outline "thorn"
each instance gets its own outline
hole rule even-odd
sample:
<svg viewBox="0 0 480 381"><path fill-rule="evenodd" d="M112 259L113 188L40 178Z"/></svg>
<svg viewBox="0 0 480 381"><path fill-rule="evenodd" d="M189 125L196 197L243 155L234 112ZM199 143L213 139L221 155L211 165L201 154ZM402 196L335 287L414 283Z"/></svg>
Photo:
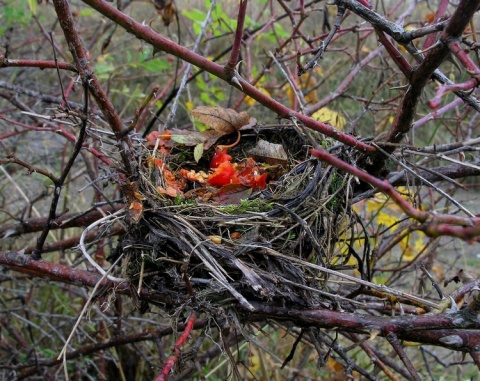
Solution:
<svg viewBox="0 0 480 381"><path fill-rule="evenodd" d="M243 88L239 80L237 75L236 74L231 78L231 82L235 84L242 90L243 90Z"/></svg>
<svg viewBox="0 0 480 381"><path fill-rule="evenodd" d="M451 301L450 308L445 312L448 314L454 314L458 312L459 310L459 308L457 304L454 299L450 296L449 297Z"/></svg>
<svg viewBox="0 0 480 381"><path fill-rule="evenodd" d="M235 72L238 73L238 72L241 62L242 64L243 60L240 60L240 62L239 60L235 66Z"/></svg>

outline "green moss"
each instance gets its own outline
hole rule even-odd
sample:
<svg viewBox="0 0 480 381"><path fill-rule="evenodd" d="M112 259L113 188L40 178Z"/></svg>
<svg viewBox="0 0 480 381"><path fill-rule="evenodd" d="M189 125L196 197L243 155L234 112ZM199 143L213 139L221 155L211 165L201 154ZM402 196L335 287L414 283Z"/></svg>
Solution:
<svg viewBox="0 0 480 381"><path fill-rule="evenodd" d="M260 213L269 211L273 209L273 203L266 203L259 199L247 200L249 199L242 199L238 205L233 204L220 207L220 210L225 213L232 214L244 214L250 212L255 212Z"/></svg>

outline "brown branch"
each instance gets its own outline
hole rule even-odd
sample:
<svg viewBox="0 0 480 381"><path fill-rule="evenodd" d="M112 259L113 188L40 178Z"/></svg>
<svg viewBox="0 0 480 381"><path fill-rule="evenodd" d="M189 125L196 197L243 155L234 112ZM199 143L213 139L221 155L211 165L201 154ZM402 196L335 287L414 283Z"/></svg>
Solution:
<svg viewBox="0 0 480 381"><path fill-rule="evenodd" d="M119 204L118 208L113 208L110 206L106 206L102 208L97 208L84 212L73 214L64 214L53 221L51 226L51 230L88 226L105 215L105 214L114 213L124 206ZM34 218L11 224L0 226L0 238L17 237L24 234L37 232L43 230L47 223L48 219L46 216L41 218Z"/></svg>
<svg viewBox="0 0 480 381"><path fill-rule="evenodd" d="M366 341L361 339L359 335L352 333L345 333L344 335L359 345L369 357L371 359L372 363L379 367L392 381L398 381L398 379L389 368L393 369L395 371L406 379L410 378L409 377L409 373L402 367L397 364L390 356L386 355Z"/></svg>
<svg viewBox="0 0 480 381"><path fill-rule="evenodd" d="M304 310L280 306L268 305L252 302L255 311L249 315L243 316L251 321L263 318L269 318L284 321L288 320L299 326L315 326L319 328L336 329L349 332L364 333L378 333L384 337L392 331L399 339L419 343L445 347L456 351L469 352L480 346L480 322L465 321L460 313L452 314L445 313L439 314L414 316L380 317L342 311L333 311L324 309Z"/></svg>
<svg viewBox="0 0 480 381"><path fill-rule="evenodd" d="M474 162L465 162L465 165L461 164L454 164L450 166L443 166L423 169L414 171L417 173L423 178L430 182L441 181L447 179L460 179L480 175L480 169L475 168L480 163ZM403 173L403 176L398 178L396 176L398 172L396 173L391 173L389 177L395 178L391 185L399 186L397 185L413 184L411 185L417 184L418 185L423 183L422 179L414 176L410 176L406 173ZM473 166L469 166L470 163Z"/></svg>
<svg viewBox="0 0 480 381"><path fill-rule="evenodd" d="M394 333L391 332L386 335L387 339L397 353L397 354L407 369L411 377L410 379L417 381L422 381L421 380L418 374L410 360L406 354L397 337Z"/></svg>
<svg viewBox="0 0 480 381"><path fill-rule="evenodd" d="M5 265L8 269L40 278L44 277L53 281L80 286L93 287L102 279L100 274L78 269L63 265L48 262L41 260L34 260L29 256L13 252L0 252L0 265ZM131 295L145 301L157 303L166 303L172 306L179 305L181 301L177 298L157 292L151 289L143 288L139 292L128 282L122 282L120 283L111 281L106 278L99 283L103 290L112 290L117 293Z"/></svg>
<svg viewBox="0 0 480 381"><path fill-rule="evenodd" d="M4 81L0 81L0 87L14 92L19 94L23 94L33 98L37 101L46 102L44 103L62 104L63 100L60 98L44 94L34 90L27 89L23 87L17 85L13 85L8 83ZM76 110L82 110L85 105L75 102L69 101L68 106Z"/></svg>
<svg viewBox="0 0 480 381"><path fill-rule="evenodd" d="M475 280L464 284L449 295L452 299L458 302L468 293L475 289L480 287L480 277Z"/></svg>
<svg viewBox="0 0 480 381"><path fill-rule="evenodd" d="M11 164L16 164L22 167L27 169L28 174L38 173L50 179L54 184L57 179L52 173L35 166L18 158L6 147L2 141L0 141L0 145L2 145L7 151L7 157L4 159L0 159L0 165ZM1 116L0 119L4 119Z"/></svg>

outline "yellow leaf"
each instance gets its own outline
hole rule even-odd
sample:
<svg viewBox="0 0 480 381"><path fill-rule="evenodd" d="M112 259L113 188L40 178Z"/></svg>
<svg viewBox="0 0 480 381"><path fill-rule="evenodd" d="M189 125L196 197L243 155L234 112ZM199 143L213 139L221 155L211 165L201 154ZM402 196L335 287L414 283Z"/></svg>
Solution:
<svg viewBox="0 0 480 381"><path fill-rule="evenodd" d="M193 102L189 101L186 101L185 104L186 109L190 111L194 108L194 106Z"/></svg>
<svg viewBox="0 0 480 381"><path fill-rule="evenodd" d="M33 15L36 15L37 3L38 0L26 0L28 1L28 5L30 10Z"/></svg>
<svg viewBox="0 0 480 381"><path fill-rule="evenodd" d="M134 192L134 196L136 199L141 200L141 201L147 199L139 192Z"/></svg>
<svg viewBox="0 0 480 381"><path fill-rule="evenodd" d="M249 362L248 367L250 372L254 375L260 370L261 366L261 362L260 358L257 354L253 354L252 352L252 354L249 358Z"/></svg>
<svg viewBox="0 0 480 381"><path fill-rule="evenodd" d="M309 75L305 77L301 77L298 79L297 88L298 90L305 94L305 101L309 104L314 104L318 102L318 95L316 89L314 89L317 84L317 81L314 75ZM295 93L290 85L286 85L288 86L286 91L291 105L293 107L295 103L295 97L296 97ZM315 70L319 75L323 75L323 73L319 67L319 70Z"/></svg>
<svg viewBox="0 0 480 381"><path fill-rule="evenodd" d="M412 233L409 237L408 241L406 236L399 245L403 248L406 245L403 257L403 260L408 261L412 260L424 249L425 243L424 236L425 238L424 232L415 232L415 234ZM405 241L405 244L402 242Z"/></svg>
<svg viewBox="0 0 480 381"><path fill-rule="evenodd" d="M388 210L383 210L378 213L377 217L377 221L378 225L384 225L385 227L389 227L395 224L398 220L398 218L396 217L390 212ZM391 230L395 230L397 226L393 226Z"/></svg>
<svg viewBox="0 0 480 381"><path fill-rule="evenodd" d="M327 123L341 130L342 130L346 122L346 120L341 114L337 113L337 112L325 107L317 111L311 115L312 118L322 122Z"/></svg>
<svg viewBox="0 0 480 381"><path fill-rule="evenodd" d="M248 96L245 98L245 102L248 106L252 106L256 103L255 99L252 98ZM263 87L259 87L258 90L264 94L268 96L271 96L270 92Z"/></svg>
<svg viewBox="0 0 480 381"><path fill-rule="evenodd" d="M344 366L338 362L332 357L329 357L327 361L326 367L331 371L336 373L341 372L343 372Z"/></svg>
<svg viewBox="0 0 480 381"><path fill-rule="evenodd" d="M404 31L411 31L416 29L415 27L411 25L407 25L404 29L406 30ZM405 47L403 45L399 45L399 48L402 53L406 53L407 51Z"/></svg>

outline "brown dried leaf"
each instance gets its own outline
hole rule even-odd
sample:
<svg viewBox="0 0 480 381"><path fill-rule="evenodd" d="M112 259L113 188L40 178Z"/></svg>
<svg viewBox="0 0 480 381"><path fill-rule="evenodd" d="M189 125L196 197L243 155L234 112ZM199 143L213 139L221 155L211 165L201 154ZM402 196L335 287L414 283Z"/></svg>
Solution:
<svg viewBox="0 0 480 381"><path fill-rule="evenodd" d="M257 143L255 147L249 151L249 155L250 155L257 161L266 163L270 165L275 165L286 166L288 161L288 157L286 152L281 144L276 144L260 139Z"/></svg>
<svg viewBox="0 0 480 381"><path fill-rule="evenodd" d="M222 187L219 191L217 195L216 194L213 200L223 205L240 204L241 200L248 199L252 192L252 188L239 184L229 184Z"/></svg>
<svg viewBox="0 0 480 381"><path fill-rule="evenodd" d="M232 133L249 123L251 117L244 111L239 113L232 109L225 109L220 107L206 106L201 106L191 111L192 115L205 125L224 135Z"/></svg>
<svg viewBox="0 0 480 381"><path fill-rule="evenodd" d="M177 10L173 0L153 0L153 3L158 13L162 15L162 21L164 22L165 26L167 26L174 20Z"/></svg>
<svg viewBox="0 0 480 381"><path fill-rule="evenodd" d="M444 281L444 287L445 287L450 283L453 281L456 283L462 282L460 283L465 284L475 280L475 277L469 273L462 269L460 269L452 276Z"/></svg>

